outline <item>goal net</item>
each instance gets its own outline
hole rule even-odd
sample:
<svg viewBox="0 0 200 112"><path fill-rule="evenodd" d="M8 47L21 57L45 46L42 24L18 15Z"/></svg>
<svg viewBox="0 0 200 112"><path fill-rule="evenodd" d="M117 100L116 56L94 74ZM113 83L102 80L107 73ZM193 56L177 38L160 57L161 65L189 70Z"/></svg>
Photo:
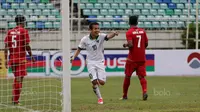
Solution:
<svg viewBox="0 0 200 112"><path fill-rule="evenodd" d="M0 112L61 112L63 108L62 107L63 102L62 85L62 59L61 55L62 49L61 13L61 9L60 0L1 0L0 13L0 52ZM23 15L26 19L26 24L25 28L28 30L30 38L30 45L32 49L33 56L36 61L32 63L30 56L26 53L26 59L27 61L23 64L21 59L15 59L20 56L15 56L14 60L19 60L15 62L9 61L11 60L11 56L9 57L8 68L7 70L4 64L5 63L4 52L4 41L6 37L8 31L17 26L14 19L16 15ZM15 74L21 75L25 74L20 71L15 71L12 69L13 65L19 66L19 62L22 65L26 65L27 77L26 75L21 83L22 87L21 89L16 87L17 84ZM19 51L18 46L23 47L21 43L17 41L26 41L22 39L12 38L15 33L10 33L9 39L8 44L11 43L12 44L10 49L18 49L18 51L15 50L16 54L14 55L19 55ZM13 104L13 100L17 100L19 95L19 104ZM15 70L23 70L18 68ZM8 54L12 55L11 52Z"/></svg>

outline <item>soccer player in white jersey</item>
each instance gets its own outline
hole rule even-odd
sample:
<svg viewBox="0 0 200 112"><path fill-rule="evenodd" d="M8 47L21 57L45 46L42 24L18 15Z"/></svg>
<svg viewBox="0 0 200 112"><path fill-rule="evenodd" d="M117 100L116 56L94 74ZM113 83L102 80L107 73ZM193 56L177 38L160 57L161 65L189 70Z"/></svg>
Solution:
<svg viewBox="0 0 200 112"><path fill-rule="evenodd" d="M112 38L118 35L118 32L113 32L108 34L100 33L100 31L99 24L95 22L91 23L90 23L89 27L90 33L82 38L79 45L77 50L75 51L74 56L71 57L71 61L73 61L79 54L82 49L86 49L87 53L87 60L86 58L87 63L87 67L91 81L93 90L96 95L98 99L98 104L103 104L103 99L100 92L99 87L99 85L104 85L106 81L105 69L104 62L104 47L103 45L104 41L107 41Z"/></svg>

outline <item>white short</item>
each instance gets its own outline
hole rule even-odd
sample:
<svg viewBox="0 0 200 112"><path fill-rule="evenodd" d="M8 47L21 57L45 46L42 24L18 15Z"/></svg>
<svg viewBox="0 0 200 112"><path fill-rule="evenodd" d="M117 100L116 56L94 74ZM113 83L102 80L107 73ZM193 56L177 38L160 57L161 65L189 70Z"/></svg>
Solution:
<svg viewBox="0 0 200 112"><path fill-rule="evenodd" d="M106 78L105 69L104 62L100 62L102 63L89 63L88 62L87 67L89 74L90 80L92 81L98 79L102 80L102 81L106 82Z"/></svg>

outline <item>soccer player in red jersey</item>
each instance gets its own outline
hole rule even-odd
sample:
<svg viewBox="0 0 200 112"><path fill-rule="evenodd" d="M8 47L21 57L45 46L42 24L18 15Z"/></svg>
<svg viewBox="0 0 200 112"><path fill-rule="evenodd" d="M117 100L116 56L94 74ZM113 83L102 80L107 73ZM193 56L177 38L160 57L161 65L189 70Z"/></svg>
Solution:
<svg viewBox="0 0 200 112"><path fill-rule="evenodd" d="M127 98L128 89L130 84L130 79L132 75L133 72L136 71L136 75L137 75L140 81L140 83L142 87L143 96L143 100L147 100L148 95L147 94L147 82L145 78L146 74L146 70L145 61L146 61L145 50L148 45L148 39L145 31L143 30L145 29L139 28L137 27L138 21L138 16L132 16L129 18L129 22L130 28L126 33L126 37L127 43L123 44L123 47L127 47L129 48L129 52L126 63L125 68L125 76L123 86L123 96L124 97L120 98L126 100Z"/></svg>
<svg viewBox="0 0 200 112"><path fill-rule="evenodd" d="M26 50L34 63L35 60L32 55L31 48L29 44L30 42L30 38L28 32L24 27L26 23L26 21L25 17L21 15L17 15L15 18L15 21L17 26L14 28L8 31L6 37L4 41L5 45L5 51L4 49L5 57L5 61L6 59L5 65L7 68L8 61L7 63L8 53L9 51L9 61L12 71L14 75L13 89L12 94L13 94L12 101L14 105L18 105L19 104L19 100L22 87L23 78L27 75L26 66Z"/></svg>

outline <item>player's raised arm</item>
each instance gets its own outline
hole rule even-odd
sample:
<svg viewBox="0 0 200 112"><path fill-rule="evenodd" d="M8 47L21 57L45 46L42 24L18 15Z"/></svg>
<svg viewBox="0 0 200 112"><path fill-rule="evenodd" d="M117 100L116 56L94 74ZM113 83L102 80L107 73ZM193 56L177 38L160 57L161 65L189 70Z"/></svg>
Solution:
<svg viewBox="0 0 200 112"><path fill-rule="evenodd" d="M81 50L82 49L78 47L74 54L75 55L71 57L70 61L72 62L79 54Z"/></svg>
<svg viewBox="0 0 200 112"><path fill-rule="evenodd" d="M116 36L118 36L119 32L115 31L110 33L109 33L106 38L106 40L108 40Z"/></svg>

